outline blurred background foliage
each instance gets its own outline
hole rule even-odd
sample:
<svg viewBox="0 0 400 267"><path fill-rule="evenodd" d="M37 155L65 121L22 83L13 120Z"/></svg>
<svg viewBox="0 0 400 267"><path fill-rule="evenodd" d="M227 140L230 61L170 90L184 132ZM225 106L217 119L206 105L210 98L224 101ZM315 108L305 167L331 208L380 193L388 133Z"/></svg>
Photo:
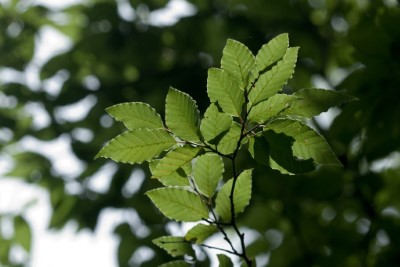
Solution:
<svg viewBox="0 0 400 267"><path fill-rule="evenodd" d="M121 132L124 126L112 122L103 109L120 102L139 101L149 103L163 114L165 96L170 85L188 93L196 99L201 111L209 104L206 93L207 68L218 65L227 37L245 43L254 53L271 38L283 32L289 32L291 46L301 46L295 75L284 90L292 91L307 87L320 87L343 91L360 99L330 113L336 116L331 125L319 119L311 122L326 137L343 164L343 168L321 167L305 176L286 176L256 164L252 203L239 220L241 226L254 230L256 238L249 246L249 252L264 262L268 257L268 266L330 266L335 267L398 266L400 259L400 50L400 7L397 0L284 0L280 1L206 0L187 1L188 15L166 23L158 21L163 15L161 11L176 1L158 0L89 0L60 9L53 9L27 1L1 0L0 5L0 156L12 163L5 176L37 185L49 191L53 211L49 227L57 230L73 219L81 228L95 229L100 213L106 208L136 210L140 220L120 224L115 230L120 239L118 258L119 266L156 266L171 259L151 244L153 238L167 234L166 221L153 207L143 193L158 185L144 168L146 178L141 180L139 166L115 165L105 160L92 159L105 142ZM30 229L22 214L0 214L0 223L11 218L14 228L14 236L0 235L0 265L24 266L28 263L14 263L9 250L16 245L30 251ZM66 143L80 166L78 171L68 173L68 167L56 168L52 156L44 153L43 148L56 145L56 140ZM57 31L67 38L62 39L67 45L49 57L40 57L40 47L49 47L60 40L50 40L45 31ZM106 169L111 182L105 190L95 190L89 180ZM141 247L150 248L156 252L150 260L140 263L130 261L132 254ZM254 164L245 153L239 160L242 167ZM200 266L209 266L209 258L201 257ZM138 224L147 227L145 233L137 231ZM32 149L26 143L35 143L39 149Z"/></svg>

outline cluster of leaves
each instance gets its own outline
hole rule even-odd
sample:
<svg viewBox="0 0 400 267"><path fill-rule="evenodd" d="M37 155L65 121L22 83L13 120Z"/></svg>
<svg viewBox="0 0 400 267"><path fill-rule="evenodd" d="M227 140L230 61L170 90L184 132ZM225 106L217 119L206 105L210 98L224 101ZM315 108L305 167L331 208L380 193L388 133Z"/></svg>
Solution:
<svg viewBox="0 0 400 267"><path fill-rule="evenodd" d="M243 211L250 202L252 189L252 168L238 172L235 161L241 148L247 149L250 155L257 161L285 174L297 174L312 171L316 164L341 165L323 136L322 136L303 121L327 110L331 107L355 99L339 92L314 88L300 90L292 94L286 92L282 88L293 75L297 59L298 47L289 47L288 34L281 34L263 46L255 56L244 44L229 39L222 53L221 68L212 68L208 70L207 91L211 103L201 119L196 103L189 95L171 87L168 92L165 103L165 123L154 109L145 103L133 102L114 105L106 110L115 120L123 122L128 131L114 138L96 156L110 158L114 161L133 164L148 161L153 178L158 179L164 186L147 192L148 197L166 217L181 222L199 222L182 237L174 236L163 236L152 241L173 256L195 256L192 248L192 244L210 248L204 241L219 231L231 247L226 252L241 257L246 266L251 266L254 255L247 255L243 234L236 223L236 216ZM235 247L226 231L226 227L232 227L240 240L240 248ZM229 162L232 168L233 178L223 179L226 166L225 162ZM222 255L220 260L227 260ZM180 260L175 264L183 264Z"/></svg>

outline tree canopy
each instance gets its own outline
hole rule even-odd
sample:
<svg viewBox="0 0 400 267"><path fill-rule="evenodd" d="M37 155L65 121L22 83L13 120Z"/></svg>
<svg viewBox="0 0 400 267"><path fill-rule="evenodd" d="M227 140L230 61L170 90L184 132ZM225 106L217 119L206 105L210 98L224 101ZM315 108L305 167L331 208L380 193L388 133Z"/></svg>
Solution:
<svg viewBox="0 0 400 267"><path fill-rule="evenodd" d="M53 212L49 227L57 230L73 219L81 228L95 229L100 214L105 208L134 209L150 231L145 235L137 234L127 222L114 229L120 240L118 259L120 266L157 266L170 260L169 254L153 245L152 240L169 234L161 215L144 193L161 185L144 167L146 178L136 184L138 189L132 194L124 194L128 180L139 165L120 164L113 174L108 190L99 192L90 187L90 179L110 162L106 159L93 159L103 144L133 125L113 122L105 109L127 101L149 103L157 112L144 105L138 107L145 117L155 117L142 124L157 124L158 113L164 118L164 100L172 86L188 94L196 100L199 110L203 115L210 103L206 89L208 69L220 67L223 49L230 38L245 43L254 54L264 44L283 33L289 33L291 46L299 47L296 73L283 89L296 95L308 94L303 88L321 87L338 91L356 97L358 101L340 105L331 124L327 125L317 118L310 122L327 141L343 166L321 166L311 173L293 176L259 164L252 174L253 183L251 204L237 219L238 226L254 230L256 237L247 248L250 254L268 258L268 266L397 266L399 261L400 235L400 158L400 91L400 7L397 1L315 1L244 1L234 0L188 1L193 12L171 24L158 24L154 18L158 11L168 6L173 1L116 1L92 0L58 10L14 0L7 0L0 3L0 27L4 30L0 36L0 139L1 156L13 159L13 168L2 175L40 186L49 192ZM21 145L28 137L44 144L60 139L67 140L74 155L85 168L71 175L55 170L53 159L40 151L25 149ZM30 231L23 214L0 214L0 224L6 218L12 218L15 230L12 237L0 236L0 264L15 266L28 264L13 262L9 257L11 247L18 244L25 250L30 251ZM56 30L68 37L69 46L49 59L41 59L38 50L39 42L52 43L45 36L47 30ZM141 247L148 247L155 251L154 257L138 265L129 261L133 253ZM247 170L251 165L246 157L240 157L237 164ZM196 132L182 131L182 138L195 138ZM298 107L307 117L307 102ZM200 266L209 266L209 258L204 256ZM116 117L118 109L109 108L107 112ZM68 113L77 109L81 113L71 118ZM255 104L260 96L255 95L250 97ZM223 175L227 179L233 176L227 171ZM235 113L235 108L229 108L224 112Z"/></svg>

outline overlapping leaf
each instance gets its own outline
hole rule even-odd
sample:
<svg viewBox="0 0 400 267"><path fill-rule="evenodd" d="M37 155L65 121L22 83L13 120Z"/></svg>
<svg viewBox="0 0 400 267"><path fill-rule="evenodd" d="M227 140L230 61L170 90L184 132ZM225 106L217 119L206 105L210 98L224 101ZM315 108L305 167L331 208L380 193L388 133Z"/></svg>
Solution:
<svg viewBox="0 0 400 267"><path fill-rule="evenodd" d="M248 115L248 119L253 122L262 123L271 118L277 115L290 107L293 102L298 99L296 96L283 94L277 94L272 96L266 100L261 102L258 104L252 107Z"/></svg>
<svg viewBox="0 0 400 267"><path fill-rule="evenodd" d="M245 101L243 92L240 88L238 82L224 70L215 68L210 68L208 72L207 87L208 95L212 103L216 101L223 111L233 116L239 117L242 111L242 107Z"/></svg>
<svg viewBox="0 0 400 267"><path fill-rule="evenodd" d="M178 147L167 153L158 163L156 167L152 171L152 177L159 179L162 179L170 176L174 173L180 168L190 163L192 159L196 156L200 149L200 148L186 145L188 146Z"/></svg>
<svg viewBox="0 0 400 267"><path fill-rule="evenodd" d="M188 176L191 172L191 164L189 161L188 163L184 165L179 168L174 172L166 176L161 179L157 179L165 186L189 186L190 184L188 177ZM151 172L152 174L160 161L160 159L156 159L150 162L149 163L149 168Z"/></svg>
<svg viewBox="0 0 400 267"><path fill-rule="evenodd" d="M109 158L117 162L132 163L140 163L144 161L148 161L159 155L161 152L170 148L176 144L175 140L169 133L162 129L149 130L142 128L126 132L114 138L104 147L100 151L96 156L96 158L101 157Z"/></svg>
<svg viewBox="0 0 400 267"><path fill-rule="evenodd" d="M138 102L131 102L129 103L124 103L115 105L108 108L106 110L115 120L120 121L130 130L141 128L153 129L164 128L163 123L161 118L159 114L149 105L144 103Z"/></svg>
<svg viewBox="0 0 400 267"><path fill-rule="evenodd" d="M242 172L237 178L236 184L234 189L233 196L234 210L235 216L239 213L243 211L245 207L249 204L251 198L252 182L252 169L250 169ZM224 184L224 185L218 193L216 199L216 209L215 207L217 213L223 221L231 221L231 204L229 196L230 196L233 184L233 178Z"/></svg>
<svg viewBox="0 0 400 267"><path fill-rule="evenodd" d="M196 243L196 244L200 244L204 243L204 241L212 235L217 232L217 227L214 225L197 224L187 232L185 236L185 240Z"/></svg>
<svg viewBox="0 0 400 267"><path fill-rule="evenodd" d="M212 153L208 153L210 154L205 154L198 157L195 162L193 169L193 178L199 191L207 197L211 197L214 193L217 187L219 182L222 178L222 175L224 171L224 167L222 159L219 155Z"/></svg>
<svg viewBox="0 0 400 267"><path fill-rule="evenodd" d="M356 100L356 98L352 97L336 91L312 88L307 89L303 89L295 92L293 96L298 96L297 100L292 103L289 108L287 108L282 114L289 115L297 115L306 117L310 118L328 110L331 107L339 105L343 103Z"/></svg>
<svg viewBox="0 0 400 267"><path fill-rule="evenodd" d="M241 135L241 127L239 123L233 122L233 123L228 132L222 136L222 137L216 146L216 149L221 153L226 155L234 152L236 148ZM243 140L242 143L243 143L247 140Z"/></svg>
<svg viewBox="0 0 400 267"><path fill-rule="evenodd" d="M198 132L199 116L199 112L195 101L189 95L171 87L170 88L166 97L165 116L166 124L171 131L177 136L184 140L189 141L198 141L200 140Z"/></svg>
<svg viewBox="0 0 400 267"><path fill-rule="evenodd" d="M293 153L292 147L295 141L293 137L287 136L285 134L277 133L270 131L265 131L262 136L264 138L268 141L269 145L270 156L269 163L270 167L279 171L282 173L291 174L297 174L306 173L314 170L314 165L312 159L305 160L295 157Z"/></svg>
<svg viewBox="0 0 400 267"><path fill-rule="evenodd" d="M179 256L190 255L194 255L194 253L193 248L192 248L190 243L187 242L183 237L173 236L165 236L152 240L154 244L163 249L169 254L174 257Z"/></svg>
<svg viewBox="0 0 400 267"><path fill-rule="evenodd" d="M249 100L251 105L255 105L280 91L282 87L291 77L294 72L294 70L297 59L298 47L293 47L287 49L286 53L282 59L270 70L262 74L259 78L255 86L249 93Z"/></svg>
<svg viewBox="0 0 400 267"><path fill-rule="evenodd" d="M283 33L285 34L281 34L274 38L266 44L261 47L256 56L256 64L259 71L262 72L270 66L275 63L282 58L285 54L288 48L289 42L288 33Z"/></svg>
<svg viewBox="0 0 400 267"><path fill-rule="evenodd" d="M238 80L239 85L242 89L247 87L248 83L254 76L253 72L255 68L255 58L251 51L243 44L239 42L234 40L228 39L227 43L223 50L223 55L221 61L221 66L225 71Z"/></svg>
<svg viewBox="0 0 400 267"><path fill-rule="evenodd" d="M230 115L225 113L219 112L218 107L213 102L206 111L200 125L200 130L202 135L206 141L213 144L219 141L223 134L227 132L231 126L233 121Z"/></svg>
<svg viewBox="0 0 400 267"><path fill-rule="evenodd" d="M294 156L298 157L302 159L313 159L316 163L320 164L341 165L339 161L324 138L313 129L301 122L301 121L289 119L278 119L273 121L267 125L266 129L270 129L277 133L282 133L295 139L293 146L293 150Z"/></svg>
<svg viewBox="0 0 400 267"><path fill-rule="evenodd" d="M208 218L208 211L207 207L198 195L192 192L182 188L164 187L165 188L160 188L149 191L146 193L152 201L165 216L171 219L178 221L191 222L195 222L200 220L204 218Z"/></svg>

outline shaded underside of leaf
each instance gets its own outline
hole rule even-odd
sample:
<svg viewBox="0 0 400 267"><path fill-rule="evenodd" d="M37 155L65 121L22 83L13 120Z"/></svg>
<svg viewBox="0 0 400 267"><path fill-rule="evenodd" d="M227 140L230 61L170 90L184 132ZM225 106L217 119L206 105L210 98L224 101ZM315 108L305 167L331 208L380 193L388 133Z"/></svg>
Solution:
<svg viewBox="0 0 400 267"><path fill-rule="evenodd" d="M200 220L204 218L208 218L208 210L205 204L198 195L192 192L182 188L165 187L167 188L160 188L156 189L146 192L146 194L163 214L167 217L174 220L178 221L191 222L195 222Z"/></svg>
<svg viewBox="0 0 400 267"><path fill-rule="evenodd" d="M285 174L300 174L309 172L314 170L315 167L312 159L304 160L298 158L293 155L292 145L295 141L294 138L281 133L276 133L273 131L265 131L262 136L262 137L266 139L269 145L269 149L270 153L269 163L270 167L279 171Z"/></svg>
<svg viewBox="0 0 400 267"><path fill-rule="evenodd" d="M198 127L199 121L199 112L195 101L189 95L171 87L170 88L166 97L165 116L166 124L169 129L177 136L184 140L189 141L199 141Z"/></svg>
<svg viewBox="0 0 400 267"><path fill-rule="evenodd" d="M217 254L217 256L219 263L219 267L232 267L234 266L232 261L231 258L226 255L222 254Z"/></svg>
<svg viewBox="0 0 400 267"><path fill-rule="evenodd" d="M312 128L297 120L287 119L277 119L268 124L265 129L270 129L277 133L282 133L295 139L293 146L293 155L302 159L313 159L317 164L341 165L340 161L338 160L328 144L324 138Z"/></svg>
<svg viewBox="0 0 400 267"><path fill-rule="evenodd" d="M193 255L194 253L193 249L191 246L191 244L186 241L183 237L175 236L163 236L152 240L153 243L162 249L163 249L169 254L174 257L179 256L189 255Z"/></svg>
<svg viewBox="0 0 400 267"><path fill-rule="evenodd" d="M187 232L185 236L185 240L196 243L196 244L200 244L204 243L204 241L212 235L217 232L217 227L214 225L197 224Z"/></svg>
<svg viewBox="0 0 400 267"><path fill-rule="evenodd" d="M142 128L126 132L116 137L103 147L96 156L96 158L101 157L109 158L117 162L132 163L140 163L144 161L148 161L159 155L161 152L170 148L176 144L175 140L168 132L162 129L149 130Z"/></svg>
<svg viewBox="0 0 400 267"><path fill-rule="evenodd" d="M218 102L218 104L224 112L229 114L233 116L239 117L242 111L242 107L244 103L244 95L243 90L241 90L237 81L225 71L221 69L213 68L208 69L207 88L207 92L211 102Z"/></svg>
<svg viewBox="0 0 400 267"><path fill-rule="evenodd" d="M127 103L123 103L111 106L105 110L116 120L120 121L130 130L138 129L139 128L155 129L164 128L163 123L161 118L159 114L149 105L144 103L138 102L131 102Z"/></svg>

